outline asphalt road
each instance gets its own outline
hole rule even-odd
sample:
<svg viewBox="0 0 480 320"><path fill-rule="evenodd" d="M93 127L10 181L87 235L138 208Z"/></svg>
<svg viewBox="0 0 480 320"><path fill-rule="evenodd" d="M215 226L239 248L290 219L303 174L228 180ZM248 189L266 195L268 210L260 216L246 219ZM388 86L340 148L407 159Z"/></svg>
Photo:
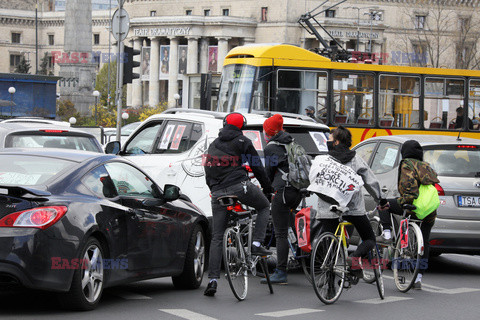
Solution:
<svg viewBox="0 0 480 320"><path fill-rule="evenodd" d="M259 283L259 278L250 278L248 298L240 303L233 296L226 280L221 278L217 295L213 298L203 296L206 280L200 290L188 291L175 290L169 278L139 282L106 290L98 308L90 312L70 312L59 309L52 294L28 291L0 293L0 319L100 319L105 320L112 319L170 319L174 320L189 319L209 320L220 319L293 319L297 320L310 319L403 319L453 319L458 320L479 318L480 308L480 256L444 255L431 259L429 272L424 275L423 291L397 292L390 271L385 272L386 300L380 300L375 286L362 282L343 293L339 300L333 305L326 306L319 300L301 272L289 273L289 285L274 286L275 293L270 296L266 286Z"/></svg>

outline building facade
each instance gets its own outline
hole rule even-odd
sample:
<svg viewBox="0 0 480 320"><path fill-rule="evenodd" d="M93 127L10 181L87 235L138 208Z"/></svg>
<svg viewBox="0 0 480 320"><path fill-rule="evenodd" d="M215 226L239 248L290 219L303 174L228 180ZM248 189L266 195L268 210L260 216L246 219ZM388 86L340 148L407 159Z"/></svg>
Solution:
<svg viewBox="0 0 480 320"><path fill-rule="evenodd" d="M143 52L137 59L142 65L135 71L142 76L127 87L127 106L134 107L145 105L153 106L166 102L170 107L177 106L200 108L201 74L211 73L214 83L218 82L223 60L229 50L235 46L253 43L288 43L311 49L321 46L319 41L300 26L298 19L304 14L311 11L317 21L347 50L372 53L375 63L456 68L478 68L476 50L478 39L478 0L351 0L333 7L336 2L325 3L315 0L248 0L244 1L172 0L125 0L124 6L130 16L130 31L125 43ZM35 71L35 12L23 6L3 10L0 4L0 53L4 59L0 59L0 72L11 72L23 54L28 56ZM64 12L50 11L49 1L43 1L39 16L39 52L38 64L45 53L51 57L53 51L63 51ZM110 10L93 11L93 28L92 43L94 52L115 52L114 42L109 35ZM48 69L57 76L59 68L51 62ZM102 54L97 64L99 68L107 61ZM321 28L317 28L327 42L331 39ZM358 61L364 60L361 54L354 53ZM30 3L36 1L12 1Z"/></svg>

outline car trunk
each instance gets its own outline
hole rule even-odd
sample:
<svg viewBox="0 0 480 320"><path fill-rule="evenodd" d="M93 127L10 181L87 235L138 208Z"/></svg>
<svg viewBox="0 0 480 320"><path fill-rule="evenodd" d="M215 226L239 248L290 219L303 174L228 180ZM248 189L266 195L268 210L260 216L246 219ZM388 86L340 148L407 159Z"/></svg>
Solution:
<svg viewBox="0 0 480 320"><path fill-rule="evenodd" d="M445 195L440 197L440 206L437 211L438 217L445 219L474 220L480 220L480 188L474 186L476 183L480 183L480 178L468 177L453 177L439 176L440 181L439 186L442 188Z"/></svg>
<svg viewBox="0 0 480 320"><path fill-rule="evenodd" d="M33 207L33 206L32 202L26 199L24 199L12 196L1 194L0 195L0 219L1 219L9 214L29 209ZM2 189L0 186L0 193Z"/></svg>

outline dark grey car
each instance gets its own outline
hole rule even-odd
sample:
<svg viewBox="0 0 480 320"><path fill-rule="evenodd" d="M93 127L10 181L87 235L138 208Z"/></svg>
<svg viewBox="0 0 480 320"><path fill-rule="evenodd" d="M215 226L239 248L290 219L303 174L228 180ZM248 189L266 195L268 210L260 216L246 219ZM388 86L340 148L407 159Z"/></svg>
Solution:
<svg viewBox="0 0 480 320"><path fill-rule="evenodd" d="M430 237L431 255L437 255L443 253L455 253L480 254L480 140L467 138L459 138L448 136L422 135L404 135L400 136L385 136L368 139L358 144L354 149L370 166L376 175L387 198L400 196L397 189L398 168L401 158L400 152L402 144L406 141L413 139L418 141L424 149L424 160L431 164L437 173L440 181L436 186L440 196L440 206L437 211L438 216ZM376 205L370 195L365 190L366 210L372 210Z"/></svg>

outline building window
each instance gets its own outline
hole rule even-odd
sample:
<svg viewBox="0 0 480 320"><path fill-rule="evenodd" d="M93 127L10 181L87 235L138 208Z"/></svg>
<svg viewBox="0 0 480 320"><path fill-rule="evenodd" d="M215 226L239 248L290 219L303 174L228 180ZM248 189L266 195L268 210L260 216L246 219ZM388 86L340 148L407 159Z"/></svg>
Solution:
<svg viewBox="0 0 480 320"><path fill-rule="evenodd" d="M11 54L10 57L10 66L11 72L17 67L20 62L22 56L19 54Z"/></svg>
<svg viewBox="0 0 480 320"><path fill-rule="evenodd" d="M329 9L325 11L325 17L330 18L334 18L335 16L336 11L331 9Z"/></svg>
<svg viewBox="0 0 480 320"><path fill-rule="evenodd" d="M100 34L94 34L94 45L99 45L100 43Z"/></svg>
<svg viewBox="0 0 480 320"><path fill-rule="evenodd" d="M21 42L21 35L20 33L16 33L12 32L11 35L11 40L12 40L11 42L16 44L20 44Z"/></svg>
<svg viewBox="0 0 480 320"><path fill-rule="evenodd" d="M50 34L48 36L48 41L49 45L53 46L55 43L54 39L54 35Z"/></svg>
<svg viewBox="0 0 480 320"><path fill-rule="evenodd" d="M186 10L186 15L190 16L191 14L192 16L192 10Z"/></svg>
<svg viewBox="0 0 480 320"><path fill-rule="evenodd" d="M262 7L261 10L261 20L262 22L266 22L267 20L268 7Z"/></svg>
<svg viewBox="0 0 480 320"><path fill-rule="evenodd" d="M419 15L415 16L415 28L421 30L425 28L426 18L426 16L424 15Z"/></svg>
<svg viewBox="0 0 480 320"><path fill-rule="evenodd" d="M464 34L468 33L470 30L471 22L471 18L467 17L469 18L459 18L459 25L461 33Z"/></svg>
<svg viewBox="0 0 480 320"><path fill-rule="evenodd" d="M152 10L151 12L150 10L150 15L151 17L155 17L157 12L155 11L157 10Z"/></svg>
<svg viewBox="0 0 480 320"><path fill-rule="evenodd" d="M210 16L211 10L209 9L205 9L204 12L204 16Z"/></svg>
<svg viewBox="0 0 480 320"><path fill-rule="evenodd" d="M222 12L223 16L229 16L229 9L222 9Z"/></svg>

